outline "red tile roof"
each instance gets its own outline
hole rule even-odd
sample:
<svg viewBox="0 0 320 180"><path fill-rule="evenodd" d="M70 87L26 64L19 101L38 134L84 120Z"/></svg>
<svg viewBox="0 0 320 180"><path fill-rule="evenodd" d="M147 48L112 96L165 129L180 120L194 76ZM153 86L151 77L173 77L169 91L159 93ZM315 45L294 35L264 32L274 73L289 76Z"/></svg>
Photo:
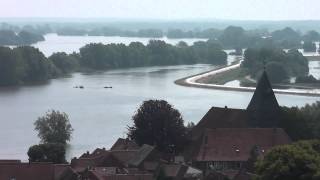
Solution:
<svg viewBox="0 0 320 180"><path fill-rule="evenodd" d="M97 149L90 154L86 154L84 157L83 154L80 158L76 159L76 158L71 160L71 166L78 172L80 172L84 170L89 167L102 167L100 166L109 167L126 167L128 163L135 155L138 151L136 150L122 150L108 151L101 149Z"/></svg>
<svg viewBox="0 0 320 180"><path fill-rule="evenodd" d="M112 167L110 168L102 167L98 167L100 168L94 168L90 170L91 176L98 180L153 180L153 174L151 174L144 172L136 170L124 169L120 169Z"/></svg>
<svg viewBox="0 0 320 180"><path fill-rule="evenodd" d="M55 180L59 179L59 176L70 166L64 165L60 165L60 166L52 164L53 163L22 163L18 162L16 163L10 162L6 163L2 162L1 164L0 162L0 179L3 180L9 180L13 178L17 180Z"/></svg>
<svg viewBox="0 0 320 180"><path fill-rule="evenodd" d="M140 148L135 142L128 139L118 138L118 139L115 143L111 148L110 150L138 150Z"/></svg>
<svg viewBox="0 0 320 180"><path fill-rule="evenodd" d="M207 128L209 129L220 128L247 128L248 124L249 116L247 111L242 109L234 109L225 107L225 108L216 107L212 107L205 115L200 121L193 129L192 132L193 137L199 138L197 137L202 134L203 130Z"/></svg>
<svg viewBox="0 0 320 180"><path fill-rule="evenodd" d="M274 146L286 144L290 143L291 141L289 137L283 129L277 128L219 128L215 129L206 129L201 139L201 144L198 148L196 152L193 156L193 161L247 161L250 155L252 148L257 145L261 149L262 153L267 151Z"/></svg>
<svg viewBox="0 0 320 180"><path fill-rule="evenodd" d="M187 172L188 166L179 164L166 164L162 166L164 172L166 177L172 177L179 178L183 178L186 172Z"/></svg>

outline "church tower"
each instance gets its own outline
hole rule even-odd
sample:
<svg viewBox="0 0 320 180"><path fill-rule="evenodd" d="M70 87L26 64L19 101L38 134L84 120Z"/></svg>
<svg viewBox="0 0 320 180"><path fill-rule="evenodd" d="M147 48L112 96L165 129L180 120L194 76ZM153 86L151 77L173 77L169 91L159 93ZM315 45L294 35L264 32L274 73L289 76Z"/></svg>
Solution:
<svg viewBox="0 0 320 180"><path fill-rule="evenodd" d="M281 117L281 110L274 93L272 89L272 87L267 75L266 71L263 71L263 72L257 84L257 86L253 96L247 108L250 117L249 121L249 125L252 127L263 128L274 128L279 126L279 121Z"/></svg>

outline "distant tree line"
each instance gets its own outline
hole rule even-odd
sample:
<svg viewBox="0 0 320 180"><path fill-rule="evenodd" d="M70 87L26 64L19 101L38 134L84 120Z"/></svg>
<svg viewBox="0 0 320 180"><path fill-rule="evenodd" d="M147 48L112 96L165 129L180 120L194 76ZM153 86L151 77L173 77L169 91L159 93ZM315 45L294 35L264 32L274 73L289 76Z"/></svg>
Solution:
<svg viewBox="0 0 320 180"><path fill-rule="evenodd" d="M287 52L279 49L269 48L250 48L245 51L244 56L244 60L241 65L241 69L242 68L247 71L250 76L257 79L265 68L268 73L269 78L272 83L277 83L288 82L290 77L304 76L308 75L309 70L308 61L299 51L295 50L290 50Z"/></svg>
<svg viewBox="0 0 320 180"><path fill-rule="evenodd" d="M185 30L183 29L173 28L166 30L154 28L144 28L133 30L128 30L114 26L109 26L93 25L92 27L79 25L80 24L61 24L59 25L55 24L47 25L49 24L37 25L28 25L21 27L11 25L3 22L0 26L0 30L11 31L17 33L24 31L32 34L41 35L49 33L56 33L59 35L82 36L86 35L91 36L110 36L135 37L160 38L166 36L169 38L204 38L217 41L224 49L234 49L256 47L276 47L282 49L302 48L309 52L315 52L316 50L314 42L320 41L320 35L316 30L309 31L303 34L300 32L288 27L270 32L266 29L260 29L246 30L239 26L229 26L224 29L211 28L203 29ZM7 42L1 43L0 44L12 45ZM303 46L301 42L305 42ZM14 39L13 37L8 39Z"/></svg>
<svg viewBox="0 0 320 180"><path fill-rule="evenodd" d="M127 46L123 44L110 44L106 45L100 44L89 44L81 48L79 53L68 54L64 53L56 53L47 58L36 48L28 46L24 46L11 49L7 47L0 47L0 85L13 85L34 82L40 82L66 74L74 71L83 69L104 70L109 69L131 67L171 65L204 63L208 64L223 65L227 63L227 54L223 51L219 45L209 42L198 42L191 46L181 41L177 47L158 40L152 40L146 46L138 42L134 42Z"/></svg>
<svg viewBox="0 0 320 180"><path fill-rule="evenodd" d="M28 46L21 46L13 49L6 47L0 47L0 86L16 85L18 84L38 82L43 82L49 79L58 77L62 75L73 71L78 68L78 58L77 54L72 54L68 55L65 53L56 53L48 58L41 52L36 48Z"/></svg>
<svg viewBox="0 0 320 180"><path fill-rule="evenodd" d="M43 36L41 34L37 34L32 32L26 31L24 30L17 33L11 30L0 30L0 45L27 45L35 43L40 41L44 41L45 40Z"/></svg>
<svg viewBox="0 0 320 180"><path fill-rule="evenodd" d="M298 76L295 81L295 83L307 83L316 84L320 83L320 80L316 79L313 75L310 75L306 76Z"/></svg>
<svg viewBox="0 0 320 180"><path fill-rule="evenodd" d="M159 40L152 40L146 46L139 42L135 42L131 43L127 46L123 44L110 44L106 45L100 44L89 44L80 49L80 64L85 67L96 69L103 69L125 67L152 66L188 64L204 63L208 64L223 65L227 63L227 55L218 44L207 42L197 42L190 46L182 42L175 46L171 45Z"/></svg>
<svg viewBox="0 0 320 180"><path fill-rule="evenodd" d="M219 29L212 28L201 30L187 30L187 31L180 29L169 29L166 31L159 29L142 29L135 31L122 30L117 28L109 27L101 27L90 30L79 29L74 27L62 28L57 30L58 35L78 35L101 36L111 36L134 37L143 37L160 38L166 36L169 38L204 38L214 40L218 43L225 49L230 49L254 47L275 47L283 49L304 48L300 42L304 41L306 45L313 43L320 40L320 34L316 31L309 31L303 34L288 27L278 30L271 32L265 29L246 30L241 27L235 26L229 26L223 30ZM316 49L310 49L306 47L305 51L316 51Z"/></svg>

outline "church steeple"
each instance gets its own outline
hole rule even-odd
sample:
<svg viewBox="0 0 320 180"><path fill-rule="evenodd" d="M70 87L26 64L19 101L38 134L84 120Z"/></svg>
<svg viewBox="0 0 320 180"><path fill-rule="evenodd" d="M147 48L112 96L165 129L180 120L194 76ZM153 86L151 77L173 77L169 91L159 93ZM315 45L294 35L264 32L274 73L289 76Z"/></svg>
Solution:
<svg viewBox="0 0 320 180"><path fill-rule="evenodd" d="M250 121L250 125L254 127L269 128L274 127L278 127L280 116L280 108L274 93L272 89L272 87L267 75L266 71L264 70L257 84L257 86L253 96L247 108L249 112L251 117Z"/></svg>

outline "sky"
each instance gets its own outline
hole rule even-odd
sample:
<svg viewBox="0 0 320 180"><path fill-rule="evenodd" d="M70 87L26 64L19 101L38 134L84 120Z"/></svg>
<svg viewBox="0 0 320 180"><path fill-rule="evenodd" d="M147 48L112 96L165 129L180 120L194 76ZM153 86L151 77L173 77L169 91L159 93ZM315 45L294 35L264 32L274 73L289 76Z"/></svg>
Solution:
<svg viewBox="0 0 320 180"><path fill-rule="evenodd" d="M58 18L62 17L67 18L110 18L133 19L162 19L166 20L183 19L220 19L243 20L320 20L320 0L0 0L0 17L4 18L11 17L43 17Z"/></svg>

